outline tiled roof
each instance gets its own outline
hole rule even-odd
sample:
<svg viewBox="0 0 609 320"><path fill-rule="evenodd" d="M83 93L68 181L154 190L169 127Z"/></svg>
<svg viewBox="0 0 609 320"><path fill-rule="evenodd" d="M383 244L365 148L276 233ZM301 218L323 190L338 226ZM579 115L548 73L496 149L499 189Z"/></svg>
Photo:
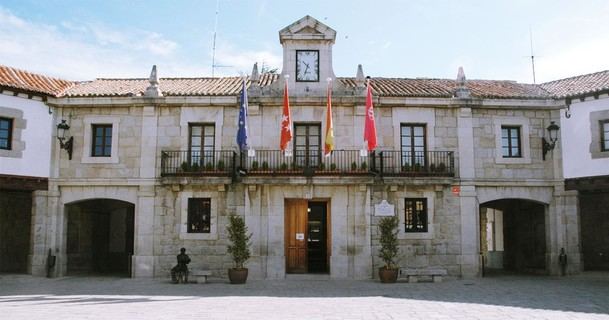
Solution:
<svg viewBox="0 0 609 320"><path fill-rule="evenodd" d="M557 80L541 84L540 86L554 95L558 97L578 96L603 90L609 90L609 70L604 71Z"/></svg>
<svg viewBox="0 0 609 320"><path fill-rule="evenodd" d="M159 86L164 96L226 96L237 95L241 93L242 77L223 77L221 78L161 78L159 81ZM141 79L97 79L93 81L86 82L82 82L65 92L65 96L76 97L97 97L120 96L142 96L149 85L149 79L139 78ZM260 85L265 86L278 79L279 75L273 74L261 74Z"/></svg>
<svg viewBox="0 0 609 320"><path fill-rule="evenodd" d="M371 84L374 95L381 96L412 97L452 97L458 85L457 80L443 79L430 79L390 78L371 78ZM511 98L542 99L551 98L549 93L535 85L518 83L514 81L486 80L467 80L466 85L473 97L484 98ZM339 78L346 86L355 86L355 78Z"/></svg>
<svg viewBox="0 0 609 320"><path fill-rule="evenodd" d="M75 83L70 81L54 78L17 69L6 66L0 65L0 86L5 87L24 90L37 93L54 96L59 96L68 88L72 87Z"/></svg>
<svg viewBox="0 0 609 320"><path fill-rule="evenodd" d="M418 79L396 78L372 78L371 83L374 95L381 96L412 97L452 97L457 86L457 81L446 79ZM241 94L241 77L225 77L223 78L161 78L158 85L164 96L205 96L210 95L217 96L221 95L228 96ZM65 92L65 96L76 97L142 96L149 84L148 79L98 79L88 82L82 82ZM537 99L551 98L548 92L534 85L517 83L513 81L475 80L468 80L467 85L474 97L487 98L514 98ZM266 86L280 79L278 74L262 74L260 81L260 86ZM355 78L337 78L341 83L348 87L356 86Z"/></svg>

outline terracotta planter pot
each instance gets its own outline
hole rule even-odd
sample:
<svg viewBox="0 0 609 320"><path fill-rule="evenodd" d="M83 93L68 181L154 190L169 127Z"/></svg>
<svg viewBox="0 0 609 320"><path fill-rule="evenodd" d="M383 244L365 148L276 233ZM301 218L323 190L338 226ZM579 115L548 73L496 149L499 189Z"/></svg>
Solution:
<svg viewBox="0 0 609 320"><path fill-rule="evenodd" d="M243 284L246 282L248 275L248 269L246 268L239 269L233 268L229 269L228 268L228 273L229 279L231 284Z"/></svg>
<svg viewBox="0 0 609 320"><path fill-rule="evenodd" d="M385 267L381 267L380 269L379 267L379 276L381 283L394 283L397 281L399 270L397 269L386 269Z"/></svg>

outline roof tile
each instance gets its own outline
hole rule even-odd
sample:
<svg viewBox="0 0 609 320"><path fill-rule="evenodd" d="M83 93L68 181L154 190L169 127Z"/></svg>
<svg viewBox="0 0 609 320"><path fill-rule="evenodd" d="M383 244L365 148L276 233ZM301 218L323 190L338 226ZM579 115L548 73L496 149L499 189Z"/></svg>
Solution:
<svg viewBox="0 0 609 320"><path fill-rule="evenodd" d="M67 89L73 86L75 82L50 77L21 70L2 65L0 65L0 86L16 89L18 89L54 96L59 96Z"/></svg>
<svg viewBox="0 0 609 320"><path fill-rule="evenodd" d="M583 95L603 90L609 90L609 70L582 75L544 83L540 85L540 86L557 97L563 97Z"/></svg>

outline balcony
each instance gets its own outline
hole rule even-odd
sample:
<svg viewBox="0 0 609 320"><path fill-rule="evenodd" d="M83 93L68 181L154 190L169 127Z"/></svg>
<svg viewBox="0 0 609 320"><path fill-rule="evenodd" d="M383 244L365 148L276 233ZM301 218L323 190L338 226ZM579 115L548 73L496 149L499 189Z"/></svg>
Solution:
<svg viewBox="0 0 609 320"><path fill-rule="evenodd" d="M378 151L362 155L360 150L334 150L330 156L324 156L319 152L303 151L287 156L279 150L256 150L253 157L231 151L215 151L211 152L187 151L163 151L161 159L161 176L224 176L232 177L236 174L250 176L371 176L375 175L388 176L429 177L429 176L450 177L454 176L454 156L452 151L403 152L399 151Z"/></svg>

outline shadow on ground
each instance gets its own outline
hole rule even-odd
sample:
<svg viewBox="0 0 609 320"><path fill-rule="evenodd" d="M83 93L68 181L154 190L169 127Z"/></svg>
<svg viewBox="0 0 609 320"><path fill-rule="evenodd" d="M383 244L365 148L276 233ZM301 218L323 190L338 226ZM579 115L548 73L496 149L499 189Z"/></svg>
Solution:
<svg viewBox="0 0 609 320"><path fill-rule="evenodd" d="M7 303L21 302L29 304L110 304L188 300L212 297L263 297L302 298L350 298L383 297L391 299L400 299L460 303L470 303L487 305L574 312L609 314L609 273L588 273L580 276L558 278L543 276L527 276L505 275L472 280L451 280L440 283L412 283L381 284L372 280L336 280L326 281L304 280L251 280L244 285L230 285L223 279L214 279L206 284L172 284L167 281L155 280L102 277L69 277L53 279L40 278L23 275L0 275L0 306Z"/></svg>

